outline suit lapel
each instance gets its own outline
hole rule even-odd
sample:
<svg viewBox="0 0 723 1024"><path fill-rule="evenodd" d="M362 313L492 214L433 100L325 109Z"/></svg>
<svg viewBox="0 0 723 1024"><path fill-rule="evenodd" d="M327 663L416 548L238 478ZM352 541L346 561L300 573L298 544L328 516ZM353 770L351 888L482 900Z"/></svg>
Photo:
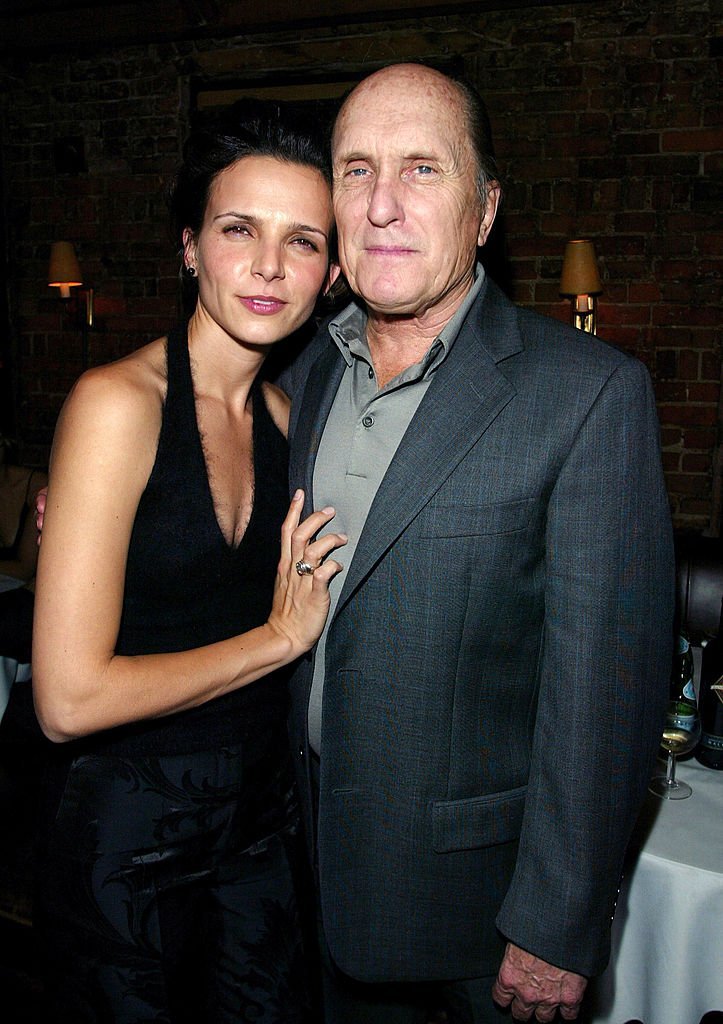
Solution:
<svg viewBox="0 0 723 1024"><path fill-rule="evenodd" d="M522 347L514 308L493 285L491 295L488 282L488 301L481 307L486 313L478 324L474 315L483 297L476 304L457 338L449 356L440 366L401 442L373 502L353 560L347 570L337 609L337 613L379 559L432 497L513 396L516 390L497 366L497 361L512 355Z"/></svg>
<svg viewBox="0 0 723 1024"><path fill-rule="evenodd" d="M345 570L337 613L383 554L423 508L516 392L497 364L523 348L514 307L489 279L459 333L449 357L442 362L403 438L374 499L351 564ZM327 344L309 372L300 401L290 454L290 476L292 487L305 487L305 516L313 510L313 472L321 437L346 365L335 344L327 334Z"/></svg>
<svg viewBox="0 0 723 1024"><path fill-rule="evenodd" d="M304 517L313 510L313 476L316 457L327 418L344 372L345 362L332 339L328 336L328 343L310 370L301 398L290 454L290 480L292 488L303 486L305 492Z"/></svg>

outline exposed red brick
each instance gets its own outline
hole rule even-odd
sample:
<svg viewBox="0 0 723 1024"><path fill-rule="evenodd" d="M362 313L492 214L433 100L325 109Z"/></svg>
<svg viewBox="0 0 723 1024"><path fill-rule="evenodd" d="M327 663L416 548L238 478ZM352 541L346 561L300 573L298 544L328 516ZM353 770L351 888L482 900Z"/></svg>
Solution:
<svg viewBox="0 0 723 1024"><path fill-rule="evenodd" d="M699 406L683 404L678 405L662 404L658 410L660 417L664 422L681 426L713 426L717 421L717 409L713 407Z"/></svg>
<svg viewBox="0 0 723 1024"><path fill-rule="evenodd" d="M690 152L699 153L707 151L718 151L723 150L723 138L719 130L709 129L701 129L686 131L672 131L664 132L662 136L662 149L666 152Z"/></svg>
<svg viewBox="0 0 723 1024"><path fill-rule="evenodd" d="M717 403L720 392L720 384L711 382L702 382L698 383L692 383L688 386L687 391L686 400L690 402L703 403L714 405Z"/></svg>
<svg viewBox="0 0 723 1024"><path fill-rule="evenodd" d="M707 529L710 510L710 500L706 499L700 500L687 498L683 497L678 504L678 513L680 520L690 527L698 527L702 530Z"/></svg>
<svg viewBox="0 0 723 1024"><path fill-rule="evenodd" d="M658 401L662 403L669 402L685 402L687 398L687 388L684 382L680 381L657 382L655 390Z"/></svg>
<svg viewBox="0 0 723 1024"><path fill-rule="evenodd" d="M633 283L629 286L628 293L628 298L631 303L639 304L644 303L648 304L648 308L654 303L660 300L661 296L661 290L658 282L644 282L642 283Z"/></svg>
<svg viewBox="0 0 723 1024"><path fill-rule="evenodd" d="M683 308L679 305L670 305L660 304L653 308L653 324L673 324L677 322L684 322L687 326L704 325L715 325L720 323L720 309L707 307Z"/></svg>
<svg viewBox="0 0 723 1024"><path fill-rule="evenodd" d="M673 448L680 449L682 442L682 430L678 427L661 425L661 445L664 450Z"/></svg>
<svg viewBox="0 0 723 1024"><path fill-rule="evenodd" d="M721 358L719 352L701 352L701 379L706 380L714 380L720 382L721 366Z"/></svg>
<svg viewBox="0 0 723 1024"><path fill-rule="evenodd" d="M685 431L685 449L703 451L710 450L715 442L716 432L715 426L707 428L703 427L699 428L687 427Z"/></svg>
<svg viewBox="0 0 723 1024"><path fill-rule="evenodd" d="M570 305L556 294L564 242L585 232L595 239L604 286L598 309L598 334L644 360L655 379L668 486L677 526L709 527L713 460L719 427L720 321L723 244L715 180L723 171L719 67L709 48L715 21L711 2L638 0L624 9L616 0L557 6L529 2L526 6L385 22L287 29L276 35L190 40L36 59L21 72L0 64L0 121L8 239L11 317L24 372L17 427L28 453L46 454L59 405L78 371L78 334L44 282L50 241L73 233L83 268L95 284L99 326L93 337L94 360L114 359L165 330L177 314L177 259L167 238L162 186L175 167L188 114L189 76L199 67L210 82L215 74L280 77L293 73L314 75L390 57L460 58L488 98L505 192L498 236L501 283L517 301L567 323ZM88 173L58 176L51 163L52 140L64 136L83 136Z"/></svg>

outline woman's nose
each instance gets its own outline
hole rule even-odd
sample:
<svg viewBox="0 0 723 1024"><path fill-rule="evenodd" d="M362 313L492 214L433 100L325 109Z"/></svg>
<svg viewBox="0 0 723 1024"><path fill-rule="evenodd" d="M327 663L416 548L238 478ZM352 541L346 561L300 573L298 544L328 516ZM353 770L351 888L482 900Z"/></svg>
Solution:
<svg viewBox="0 0 723 1024"><path fill-rule="evenodd" d="M260 276L265 280L271 280L285 277L282 249L277 243L259 243L255 253L251 269L253 274Z"/></svg>

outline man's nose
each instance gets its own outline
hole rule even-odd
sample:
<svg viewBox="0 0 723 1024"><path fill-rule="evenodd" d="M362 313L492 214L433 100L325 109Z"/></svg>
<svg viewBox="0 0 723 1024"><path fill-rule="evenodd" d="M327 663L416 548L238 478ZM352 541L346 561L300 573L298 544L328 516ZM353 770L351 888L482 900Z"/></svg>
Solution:
<svg viewBox="0 0 723 1024"><path fill-rule="evenodd" d="M404 211L402 195L403 186L397 177L390 175L380 175L375 180L370 196L367 212L367 216L371 223L376 226L385 227L394 221L404 221Z"/></svg>

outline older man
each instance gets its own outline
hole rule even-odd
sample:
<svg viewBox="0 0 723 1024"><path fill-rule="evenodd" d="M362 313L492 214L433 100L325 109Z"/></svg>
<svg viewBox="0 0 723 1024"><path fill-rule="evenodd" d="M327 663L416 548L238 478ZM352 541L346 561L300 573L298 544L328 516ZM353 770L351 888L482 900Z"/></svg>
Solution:
<svg viewBox="0 0 723 1024"><path fill-rule="evenodd" d="M471 90L422 65L394 65L369 76L344 102L333 135L334 194L342 267L358 300L325 326L293 372L291 483L305 487L310 506L334 505L336 526L350 537L326 635L292 680L292 731L309 842L318 878L324 944L326 1024L424 1020L423 1001L444 997L452 1021L496 1021L495 1001L519 1019L575 1018L588 978L604 967L623 856L657 746L668 676L673 595L671 530L658 450L658 428L649 378L641 363L595 339L510 305L475 259L494 222L500 194L483 110Z"/></svg>

